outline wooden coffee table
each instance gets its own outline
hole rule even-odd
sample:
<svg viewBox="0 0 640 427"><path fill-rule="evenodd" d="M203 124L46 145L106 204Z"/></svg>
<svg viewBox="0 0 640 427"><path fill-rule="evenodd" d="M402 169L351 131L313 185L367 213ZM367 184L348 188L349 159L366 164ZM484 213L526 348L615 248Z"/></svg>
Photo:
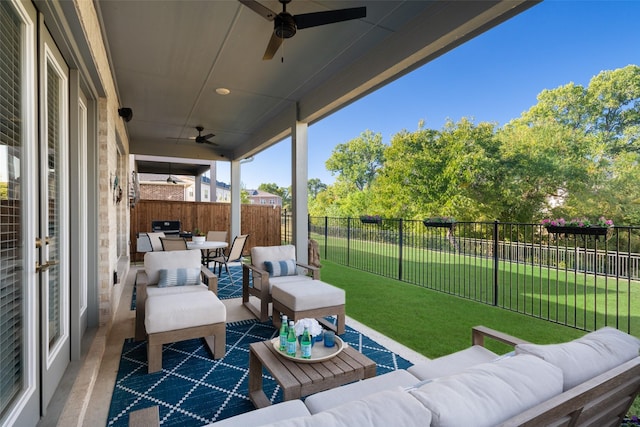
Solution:
<svg viewBox="0 0 640 427"><path fill-rule="evenodd" d="M250 344L249 377L249 396L255 407L260 408L271 405L270 401L264 393L262 375L263 367L267 369L283 389L283 401L291 400L336 387L358 380L372 377L376 375L376 366L375 362L354 349L348 346L335 356L325 361L312 363L300 363L281 356L273 346L270 340Z"/></svg>

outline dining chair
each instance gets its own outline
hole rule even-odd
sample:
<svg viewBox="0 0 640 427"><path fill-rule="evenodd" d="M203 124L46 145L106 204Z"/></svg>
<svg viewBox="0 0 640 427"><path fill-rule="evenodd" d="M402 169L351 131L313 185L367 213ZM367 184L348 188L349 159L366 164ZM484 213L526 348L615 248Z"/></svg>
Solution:
<svg viewBox="0 0 640 427"><path fill-rule="evenodd" d="M235 237L231 246L229 250L229 254L225 256L224 252L220 255L215 257L210 261L219 264L218 273L218 277L221 275L222 265L224 265L226 271L229 276L231 283L234 284L233 279L231 275L228 267L228 263L242 259L244 247L247 239L250 236L248 235L240 235ZM215 270L215 263L214 267Z"/></svg>
<svg viewBox="0 0 640 427"><path fill-rule="evenodd" d="M146 233L148 237L153 251L162 251L164 250L160 239L166 237L164 232L149 232L147 233Z"/></svg>
<svg viewBox="0 0 640 427"><path fill-rule="evenodd" d="M202 252L203 260L203 264L208 266L213 257L219 256L224 253L223 247L218 249L203 249ZM208 231L206 238L206 241L226 242L228 233L227 231Z"/></svg>
<svg viewBox="0 0 640 427"><path fill-rule="evenodd" d="M188 250L187 244L185 239L181 237L175 238L177 237L161 237L160 239L164 251Z"/></svg>

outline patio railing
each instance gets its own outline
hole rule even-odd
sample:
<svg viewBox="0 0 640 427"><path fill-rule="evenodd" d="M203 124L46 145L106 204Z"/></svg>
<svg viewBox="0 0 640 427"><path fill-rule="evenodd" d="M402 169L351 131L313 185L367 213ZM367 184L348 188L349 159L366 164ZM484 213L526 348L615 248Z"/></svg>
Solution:
<svg viewBox="0 0 640 427"><path fill-rule="evenodd" d="M324 259L372 273L584 330L593 330L603 326L612 326L631 333L640 331L640 293L638 288L640 277L640 227L614 227L604 236L578 234L548 233L542 225L492 222L459 222L450 227L425 225L420 220L384 219L378 223L364 224L357 218L309 217L309 237L318 241ZM283 218L283 230L291 228L286 214ZM283 238L288 241L288 235L283 231Z"/></svg>

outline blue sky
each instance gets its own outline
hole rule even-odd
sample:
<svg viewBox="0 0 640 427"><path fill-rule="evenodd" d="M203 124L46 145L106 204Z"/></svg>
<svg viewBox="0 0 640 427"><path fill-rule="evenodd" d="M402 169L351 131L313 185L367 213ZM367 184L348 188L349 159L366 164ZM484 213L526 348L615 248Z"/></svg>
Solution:
<svg viewBox="0 0 640 427"><path fill-rule="evenodd" d="M489 121L503 125L536 104L536 95L544 89L551 89L572 82L586 86L591 78L603 70L620 68L630 64L640 64L640 0L620 1L548 0L496 27L364 98L309 127L309 178L317 178L329 185L336 179L324 166L335 146L355 138L368 129L381 134L385 143L389 143L393 135L402 130L416 130L421 119L427 128L441 129L447 119L457 121L466 116L476 122ZM256 188L262 183L275 183L281 187L291 186L290 139L286 139L255 156L254 161L242 166L242 183L248 189ZM229 182L229 164L218 163L218 180Z"/></svg>

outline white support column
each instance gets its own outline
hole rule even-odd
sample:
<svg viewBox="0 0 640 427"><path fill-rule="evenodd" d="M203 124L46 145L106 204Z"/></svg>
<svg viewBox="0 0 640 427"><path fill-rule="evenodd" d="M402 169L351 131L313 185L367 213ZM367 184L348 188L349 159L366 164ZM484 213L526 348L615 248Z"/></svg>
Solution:
<svg viewBox="0 0 640 427"><path fill-rule="evenodd" d="M230 236L229 235L231 243L236 236L240 235L241 231L241 166L240 161L231 161L230 176L231 174L231 206L230 219L231 223Z"/></svg>
<svg viewBox="0 0 640 427"><path fill-rule="evenodd" d="M212 161L210 165L210 191L209 189L210 195L210 202L216 202L217 200L217 175L216 162Z"/></svg>
<svg viewBox="0 0 640 427"><path fill-rule="evenodd" d="M308 124L297 120L292 131L292 200L293 222L293 242L296 247L296 259L304 263L308 263L308 152Z"/></svg>
<svg viewBox="0 0 640 427"><path fill-rule="evenodd" d="M201 186L202 180L202 174L199 174L194 177L194 199L197 203L198 202L202 201L202 184Z"/></svg>

